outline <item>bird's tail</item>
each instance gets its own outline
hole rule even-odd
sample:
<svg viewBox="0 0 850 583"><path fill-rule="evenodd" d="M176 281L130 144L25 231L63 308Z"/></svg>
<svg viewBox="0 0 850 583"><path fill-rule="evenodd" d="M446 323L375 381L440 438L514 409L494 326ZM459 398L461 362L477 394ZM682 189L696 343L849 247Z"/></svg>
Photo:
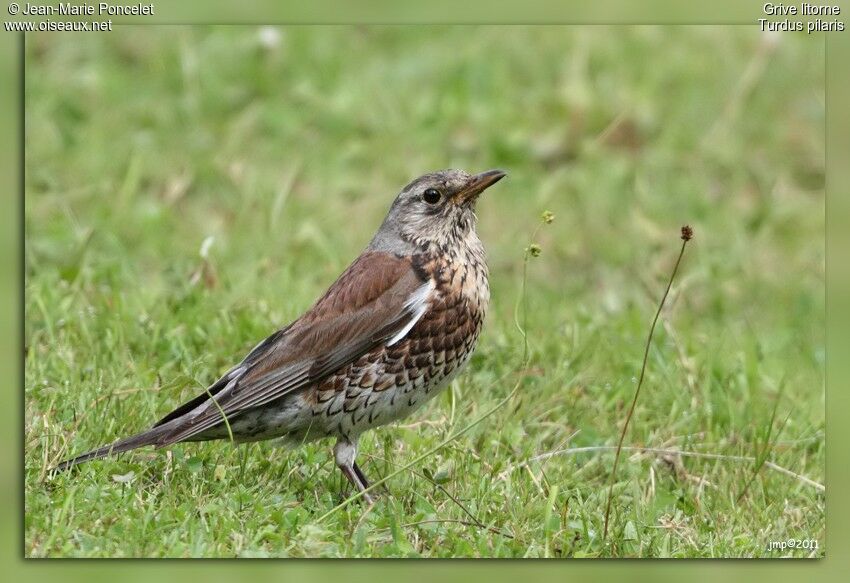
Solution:
<svg viewBox="0 0 850 583"><path fill-rule="evenodd" d="M57 466L50 470L49 474L54 475L84 462L128 451L149 445L153 445L157 444L157 440L166 432L171 429L171 424L169 423L126 438L121 439L113 443L82 454L61 462Z"/></svg>

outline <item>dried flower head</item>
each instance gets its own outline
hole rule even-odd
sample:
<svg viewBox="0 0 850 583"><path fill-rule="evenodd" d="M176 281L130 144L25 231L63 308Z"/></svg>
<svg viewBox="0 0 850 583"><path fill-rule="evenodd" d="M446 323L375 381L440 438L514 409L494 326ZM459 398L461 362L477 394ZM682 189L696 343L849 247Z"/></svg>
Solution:
<svg viewBox="0 0 850 583"><path fill-rule="evenodd" d="M685 241L690 241L693 237L693 229L688 225L684 225L681 229L681 239Z"/></svg>
<svg viewBox="0 0 850 583"><path fill-rule="evenodd" d="M528 254L532 257L538 257L542 253L542 249L540 245L534 243L529 245L526 250Z"/></svg>
<svg viewBox="0 0 850 583"><path fill-rule="evenodd" d="M555 217L554 213L548 210L545 210L542 214L541 218L544 224L550 224L554 221Z"/></svg>

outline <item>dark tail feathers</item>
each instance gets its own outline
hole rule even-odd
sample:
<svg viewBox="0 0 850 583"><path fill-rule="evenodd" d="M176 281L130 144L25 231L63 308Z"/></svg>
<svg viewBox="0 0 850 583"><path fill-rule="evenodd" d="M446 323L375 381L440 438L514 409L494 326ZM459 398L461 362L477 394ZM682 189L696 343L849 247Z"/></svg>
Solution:
<svg viewBox="0 0 850 583"><path fill-rule="evenodd" d="M62 462L48 472L51 476L84 462L128 451L149 445L154 445L162 434L171 429L172 424L168 423L149 430L117 441L112 444L87 452Z"/></svg>

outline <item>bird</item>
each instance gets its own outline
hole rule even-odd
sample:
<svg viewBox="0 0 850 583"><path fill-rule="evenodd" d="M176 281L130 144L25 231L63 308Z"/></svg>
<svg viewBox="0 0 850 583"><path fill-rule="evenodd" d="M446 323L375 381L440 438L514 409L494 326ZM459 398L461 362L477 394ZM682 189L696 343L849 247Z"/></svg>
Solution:
<svg viewBox="0 0 850 583"><path fill-rule="evenodd" d="M422 175L401 189L370 243L306 313L261 341L237 364L196 397L177 407L147 430L61 462L52 471L52 475L84 462L146 446L165 447L176 443L228 439L237 443L273 439L293 446L326 438L336 438L333 453L337 467L368 504L374 504L368 479L356 461L359 436L365 431L407 417L446 387L469 360L475 348L489 307L490 293L485 250L477 232L476 204L481 193L507 175L500 169L473 174L451 168Z"/></svg>

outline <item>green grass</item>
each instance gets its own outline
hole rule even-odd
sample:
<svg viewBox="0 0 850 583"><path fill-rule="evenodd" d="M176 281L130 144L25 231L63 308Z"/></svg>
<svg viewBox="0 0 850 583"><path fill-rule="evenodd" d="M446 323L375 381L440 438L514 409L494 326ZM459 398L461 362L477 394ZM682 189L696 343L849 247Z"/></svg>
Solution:
<svg viewBox="0 0 850 583"><path fill-rule="evenodd" d="M824 55L822 38L783 34L774 46L751 27L285 28L263 44L258 27L170 27L120 27L111 34L27 35L26 158L25 554L29 556L667 557L821 556L824 550L825 496L818 488L769 464L824 483ZM375 480L390 475L489 411L517 387L516 396L469 432L386 481L386 491L369 511L357 502L331 513L347 492L325 441L289 451L264 442L235 448L225 442L179 445L167 451L142 450L45 480L46 469L61 459L144 428L222 373L263 337L303 312L369 240L399 187L423 172L448 167L511 173L479 203L479 231L488 249L493 302L482 340L467 370L444 394L404 422L366 434L361 440L362 467ZM668 448L705 457L624 450L615 484L610 539L601 541L605 497L616 443L639 373L646 333L680 244L677 230L686 222L696 228L649 353L647 376L625 442L628 447ZM522 287L523 255L545 209L557 216L534 237L543 253L527 265L528 365L513 314ZM817 539L818 551L766 551L767 542Z"/></svg>

